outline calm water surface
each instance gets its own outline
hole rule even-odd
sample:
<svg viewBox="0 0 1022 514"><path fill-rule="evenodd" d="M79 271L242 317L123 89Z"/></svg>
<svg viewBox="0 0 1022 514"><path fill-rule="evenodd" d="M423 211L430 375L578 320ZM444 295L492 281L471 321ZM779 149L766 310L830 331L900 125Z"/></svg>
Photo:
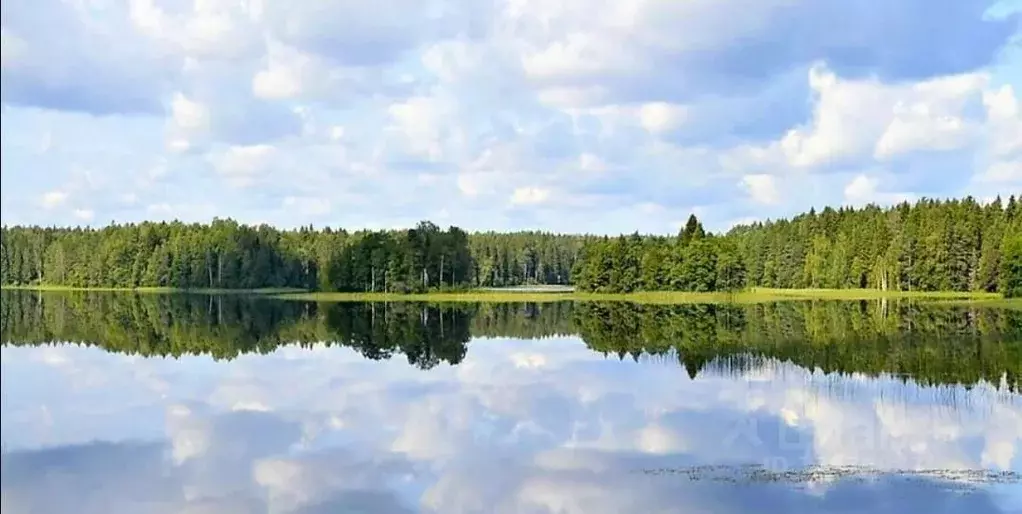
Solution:
<svg viewBox="0 0 1022 514"><path fill-rule="evenodd" d="M673 512L852 513L1022 513L1022 312L943 305L888 302L796 302L751 306L638 306L626 304L320 304L194 295L48 294L4 291L0 308L2 336L2 513L646 513Z"/></svg>

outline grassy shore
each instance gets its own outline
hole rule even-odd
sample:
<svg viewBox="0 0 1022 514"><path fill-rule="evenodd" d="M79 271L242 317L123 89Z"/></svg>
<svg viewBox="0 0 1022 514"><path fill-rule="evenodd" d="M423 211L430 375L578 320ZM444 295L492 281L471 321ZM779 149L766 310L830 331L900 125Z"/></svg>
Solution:
<svg viewBox="0 0 1022 514"><path fill-rule="evenodd" d="M234 294L277 295L303 293L308 292L302 289L288 288L238 289L204 288L188 289L165 287L149 287L127 288L105 287L74 287L54 285L1 285L0 290L18 290L48 292L128 292L154 294L202 294L217 295Z"/></svg>
<svg viewBox="0 0 1022 514"><path fill-rule="evenodd" d="M54 292L88 291L129 292L160 294L184 293L195 294L241 294L260 295L281 300L327 302L390 302L415 301L436 303L449 302L487 302L496 303L519 302L596 301L623 301L646 304L727 303L756 303L792 300L830 300L913 299L974 304L995 307L1022 308L1022 299L1005 299L994 293L952 292L921 292L885 291L866 289L781 289L755 288L737 293L653 292L642 292L623 294L568 292L558 289L544 290L485 289L457 292L435 292L420 294L311 292L293 289L253 289L249 290L227 289L121 288L75 288L60 286L3 286L3 289L15 289Z"/></svg>

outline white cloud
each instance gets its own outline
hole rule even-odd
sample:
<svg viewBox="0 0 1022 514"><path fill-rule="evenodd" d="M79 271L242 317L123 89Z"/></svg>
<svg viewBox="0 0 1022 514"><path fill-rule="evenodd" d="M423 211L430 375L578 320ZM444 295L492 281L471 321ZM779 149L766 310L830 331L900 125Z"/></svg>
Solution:
<svg viewBox="0 0 1022 514"><path fill-rule="evenodd" d="M282 205L285 209L292 209L297 210L305 215L312 216L319 216L327 214L332 211L332 204L328 199L316 197L301 197L289 196L284 198Z"/></svg>
<svg viewBox="0 0 1022 514"><path fill-rule="evenodd" d="M989 121L992 143L991 153L995 158L1006 157L1022 153L1022 110L1019 106L1019 99L1012 85L1006 84L997 89L984 92L983 102L986 107Z"/></svg>
<svg viewBox="0 0 1022 514"><path fill-rule="evenodd" d="M456 130L448 121L454 118L454 114L446 104L441 99L434 97L420 96L411 98L392 104L388 109L388 113L393 121L395 129L401 133L412 152L432 160L438 160L442 158L444 153L444 134L446 130Z"/></svg>
<svg viewBox="0 0 1022 514"><path fill-rule="evenodd" d="M1019 185L1022 184L1022 158L1017 159L995 162L978 176L978 180L982 182Z"/></svg>
<svg viewBox="0 0 1022 514"><path fill-rule="evenodd" d="M260 40L253 23L259 16L258 3L219 1L197 1L192 4L192 9L170 13L166 12L153 0L129 0L129 18L137 30L157 43L191 58L216 59L232 59L252 54L259 45Z"/></svg>
<svg viewBox="0 0 1022 514"><path fill-rule="evenodd" d="M607 165L600 157L591 153L584 153L579 156L579 168L585 171L596 172L604 171Z"/></svg>
<svg viewBox="0 0 1022 514"><path fill-rule="evenodd" d="M642 127L648 131L655 134L661 134L677 128L685 121L686 116L686 112L685 108L681 106L668 104L663 102L654 102L642 105L639 111L639 117Z"/></svg>
<svg viewBox="0 0 1022 514"><path fill-rule="evenodd" d="M844 202L853 205L860 205L869 203L886 204L891 204L903 201L908 201L913 199L913 195L906 193L887 193L879 191L880 180L875 177L864 174L858 174L844 187Z"/></svg>
<svg viewBox="0 0 1022 514"><path fill-rule="evenodd" d="M208 108L201 104L190 100L181 93L175 93L171 103L172 119L178 126L185 130L198 130L209 128L210 117Z"/></svg>
<svg viewBox="0 0 1022 514"><path fill-rule="evenodd" d="M747 191L750 197L756 202L762 204L771 205L779 203L781 198L776 179L774 176L766 174L753 174L742 177L741 184Z"/></svg>
<svg viewBox="0 0 1022 514"><path fill-rule="evenodd" d="M205 137L211 127L211 116L209 108L203 104L192 100L178 91L171 99L170 138L167 144L169 150L179 152L186 151L192 144L190 139Z"/></svg>
<svg viewBox="0 0 1022 514"><path fill-rule="evenodd" d="M545 203L550 197L551 193L549 189L537 187L522 187L514 190L511 196L511 203L515 205L533 205Z"/></svg>
<svg viewBox="0 0 1022 514"><path fill-rule="evenodd" d="M275 41L271 41L267 51L266 66L255 74L252 79L252 92L258 98L268 100L304 99L321 100L343 97L347 89L351 89L353 85L361 85L367 78L365 72L360 70L335 67L321 57Z"/></svg>
<svg viewBox="0 0 1022 514"><path fill-rule="evenodd" d="M286 198L320 197L325 189L366 204L362 210L337 210L335 224L389 226L447 211L450 223L471 228L542 228L575 231L660 231L695 206L704 206L707 226L724 228L733 219L790 215L814 205L840 204L852 169L880 178L882 185L918 190L877 195L878 202L904 196L988 196L1010 190L1022 138L1017 89L1009 73L1018 56L995 57L1016 27L1011 20L982 22L978 0L963 0L937 13L923 0L861 11L839 2L764 1L750 7L740 2L596 1L425 2L410 8L399 0L358 4L336 0L66 2L44 0L5 4L3 28L3 125L4 185L3 219L29 223L67 223L72 209L33 209L48 190L79 192L60 177L82 161L101 179L87 189L96 220L146 219L146 205L214 205L222 215L291 225L317 221L326 207L282 208ZM138 173L161 159L172 172L158 182L140 179ZM272 155L251 155L233 149L273 146ZM127 205L119 200L128 188L139 191L138 201ZM220 189L210 175L247 188ZM858 42L854 58L842 50L850 39ZM441 204L453 194L464 199L457 207ZM426 175L431 195L415 190ZM644 212L641 205L665 205L664 211ZM551 192L540 202L530 186ZM942 33L937 43L921 34ZM42 153L38 141L52 141Z"/></svg>
<svg viewBox="0 0 1022 514"><path fill-rule="evenodd" d="M253 92L256 97L266 99L284 99L297 97L302 88L301 80L294 71L280 67L261 71L257 73L253 79Z"/></svg>
<svg viewBox="0 0 1022 514"><path fill-rule="evenodd" d="M225 178L229 184L238 187L252 186L255 181L261 178L271 169L274 156L277 152L276 148L270 145L253 145L251 146L232 146L220 153L213 155L211 159L215 170Z"/></svg>
<svg viewBox="0 0 1022 514"><path fill-rule="evenodd" d="M4 27L0 27L0 66L6 67L11 66L15 66L26 54L28 50L26 42Z"/></svg>
<svg viewBox="0 0 1022 514"><path fill-rule="evenodd" d="M44 208L50 209L64 204L67 200L69 195L63 191L50 191L43 194L41 198L41 202Z"/></svg>
<svg viewBox="0 0 1022 514"><path fill-rule="evenodd" d="M878 183L877 179L869 177L861 173L851 180L844 190L845 199L850 202L868 202L875 196Z"/></svg>
<svg viewBox="0 0 1022 514"><path fill-rule="evenodd" d="M94 210L90 209L75 209L73 212L74 216L79 220L86 222L90 222L94 219L95 215Z"/></svg>
<svg viewBox="0 0 1022 514"><path fill-rule="evenodd" d="M873 150L873 155L882 159L913 151L938 151L958 148L968 143L968 122L961 117L969 101L980 98L988 78L983 73L944 77L909 85L887 85L872 79L855 81L842 79L825 67L817 66L810 71L809 83L817 98L811 125L790 130L779 143L790 165L798 167L812 167L866 155L866 151Z"/></svg>

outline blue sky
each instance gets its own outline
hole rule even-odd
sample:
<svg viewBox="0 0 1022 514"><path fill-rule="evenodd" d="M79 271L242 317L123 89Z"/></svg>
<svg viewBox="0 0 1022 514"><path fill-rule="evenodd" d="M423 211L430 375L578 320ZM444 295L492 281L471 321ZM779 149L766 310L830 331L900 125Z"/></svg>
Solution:
<svg viewBox="0 0 1022 514"><path fill-rule="evenodd" d="M5 0L2 21L2 178L0 215L4 224L92 224L150 219L208 220L215 216L286 226L394 227L425 219L475 230L533 228L574 232L673 232L692 211L717 230L748 219L790 215L814 206L894 202L924 196L975 196L981 200L1022 191L1022 3L957 0L802 0L724 1L614 0L454 0L353 2L349 0Z"/></svg>

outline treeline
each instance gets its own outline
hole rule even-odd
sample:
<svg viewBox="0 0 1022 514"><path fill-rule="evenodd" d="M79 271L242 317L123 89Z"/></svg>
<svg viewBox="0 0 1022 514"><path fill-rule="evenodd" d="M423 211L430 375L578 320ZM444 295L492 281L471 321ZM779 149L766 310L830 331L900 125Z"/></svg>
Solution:
<svg viewBox="0 0 1022 514"><path fill-rule="evenodd" d="M591 350L621 358L674 360L693 377L724 364L737 372L754 371L766 361L789 361L805 369L842 374L892 375L927 385L973 385L983 381L1018 393L1022 387L1022 311L889 301L833 302L785 302L749 305L641 305L624 302L577 302L476 304L376 303L322 303L279 301L241 295L159 295L111 293L41 293L29 291L3 291L0 303L0 341L11 346L71 343L100 347L108 351L147 356L207 355L222 360L249 353L270 353L285 345L321 344L351 348L370 360L404 356L409 364L426 370L441 363L458 364L466 357L471 337L530 338L578 335Z"/></svg>
<svg viewBox="0 0 1022 514"><path fill-rule="evenodd" d="M751 287L794 288L863 288L910 291L998 291L1010 297L1022 296L1022 217L1015 195L1005 203L1000 198L983 206L972 198L944 201L925 199L912 204L906 202L886 209L873 205L858 209L849 208L814 210L789 220L771 221L736 227L723 236L708 235L694 215L676 237L624 236L594 240L585 246L574 270L573 281L580 290L613 293L647 290L726 291Z"/></svg>
<svg viewBox="0 0 1022 514"><path fill-rule="evenodd" d="M586 241L592 238L587 236L561 235L531 231L527 232L507 233L486 232L469 235L470 252L473 258L473 270L477 285L485 287L501 287L527 284L566 285L571 284L571 272Z"/></svg>
<svg viewBox="0 0 1022 514"><path fill-rule="evenodd" d="M586 243L574 270L573 281L578 290L601 293L628 293L638 291L734 291L744 288L747 283L745 265L740 257L738 248L730 238L715 236L706 232L694 214L677 237L642 236L637 233L614 238L606 237Z"/></svg>
<svg viewBox="0 0 1022 514"><path fill-rule="evenodd" d="M571 268L582 246L582 237L540 233L484 234L470 235L455 226L444 230L427 221L407 230L372 231L314 230L311 226L283 232L266 225L251 227L229 220L214 220L211 224L151 223L112 225L101 229L79 228L4 227L0 232L0 283L10 285L55 285L77 287L161 287L199 289L299 288L312 290L362 292L411 292L477 286L505 286L538 283L569 283Z"/></svg>
<svg viewBox="0 0 1022 514"><path fill-rule="evenodd" d="M281 231L265 225L250 227L228 220L214 220L211 224L153 223L114 225L99 229L74 228L6 227L0 230L0 283L10 285L57 285L77 287L157 287L227 289L286 288L358 292L415 292L473 287L493 287L529 284L572 284L582 291L617 293L660 290L699 291L733 291L756 286L780 288L866 288L913 291L987 291L1022 297L1022 216L1015 196L983 205L971 198L942 201L928 199L894 206L814 210L790 219L739 226L723 235L708 234L694 215L676 237L646 236L595 237L534 232L469 234L455 226L444 230L427 221L407 230L361 231L303 228Z"/></svg>
<svg viewBox="0 0 1022 514"><path fill-rule="evenodd" d="M925 199L912 204L906 202L887 209L871 205L861 209L827 209L772 223L762 223L734 229L729 236L736 241L748 269L748 285L787 288L865 288L913 291L1000 291L1010 296L1022 296L1022 214L1015 196L1011 196L1005 204L1000 198L983 206L971 197L960 200L941 201Z"/></svg>

